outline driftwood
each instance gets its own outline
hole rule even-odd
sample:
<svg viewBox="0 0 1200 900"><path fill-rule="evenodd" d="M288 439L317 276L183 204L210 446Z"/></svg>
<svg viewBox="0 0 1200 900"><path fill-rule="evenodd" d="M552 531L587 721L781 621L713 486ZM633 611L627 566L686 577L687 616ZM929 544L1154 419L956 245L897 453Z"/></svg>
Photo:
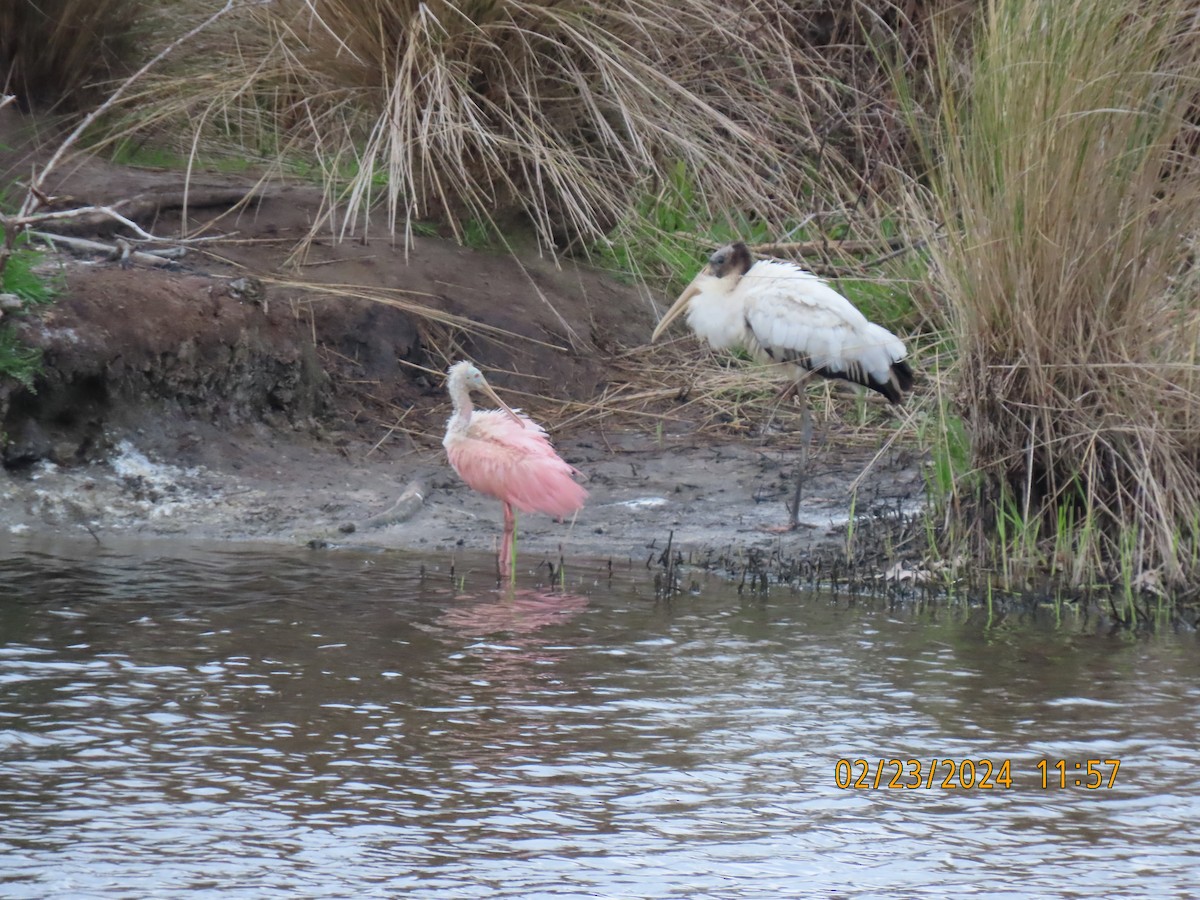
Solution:
<svg viewBox="0 0 1200 900"><path fill-rule="evenodd" d="M54 233L29 231L30 237L44 242L53 247L62 245L72 249L103 254L107 257L125 264L131 261L159 267L171 265L174 261L184 256L187 251L185 247L173 247L149 250L134 250L130 242L120 239L112 244Z"/></svg>
<svg viewBox="0 0 1200 900"><path fill-rule="evenodd" d="M221 188L201 189L166 188L161 190L144 192L133 197L103 206L95 205L69 209L38 212L26 217L26 221L34 222L57 221L53 231L59 234L83 236L105 231L123 225L145 240L153 239L136 223L151 223L163 212L175 209L191 210L217 208L228 208L262 198L258 189Z"/></svg>
<svg viewBox="0 0 1200 900"><path fill-rule="evenodd" d="M422 506L427 490L420 480L414 480L406 486L393 506L382 513L357 523L345 523L337 529L344 534L384 527L406 521L411 518Z"/></svg>

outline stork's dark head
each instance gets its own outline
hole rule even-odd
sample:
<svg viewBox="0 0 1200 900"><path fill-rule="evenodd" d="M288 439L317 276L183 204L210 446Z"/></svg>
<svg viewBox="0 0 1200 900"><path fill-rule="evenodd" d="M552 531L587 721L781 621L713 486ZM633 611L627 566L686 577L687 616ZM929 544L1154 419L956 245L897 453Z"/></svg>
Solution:
<svg viewBox="0 0 1200 900"><path fill-rule="evenodd" d="M750 269L754 261L752 255L744 242L739 241L722 247L714 252L709 258L708 266L712 275L718 278L722 278L730 274L743 275Z"/></svg>
<svg viewBox="0 0 1200 900"><path fill-rule="evenodd" d="M742 242L736 242L720 248L711 255L705 265L658 323L651 337L652 342L660 336L671 322L688 308L691 299L707 289L714 288L720 293L728 295L733 291L740 279L753 266L754 260L747 246Z"/></svg>

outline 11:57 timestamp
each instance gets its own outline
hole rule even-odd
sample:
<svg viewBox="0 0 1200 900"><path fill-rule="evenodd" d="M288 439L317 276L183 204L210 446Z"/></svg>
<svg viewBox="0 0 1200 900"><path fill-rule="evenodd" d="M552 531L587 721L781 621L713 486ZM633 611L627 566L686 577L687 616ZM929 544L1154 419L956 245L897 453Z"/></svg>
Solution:
<svg viewBox="0 0 1200 900"><path fill-rule="evenodd" d="M1113 788L1120 764L1119 759L1090 759L1077 761L1041 759L1036 765L1041 777L1041 789L1080 787L1090 789Z"/></svg>

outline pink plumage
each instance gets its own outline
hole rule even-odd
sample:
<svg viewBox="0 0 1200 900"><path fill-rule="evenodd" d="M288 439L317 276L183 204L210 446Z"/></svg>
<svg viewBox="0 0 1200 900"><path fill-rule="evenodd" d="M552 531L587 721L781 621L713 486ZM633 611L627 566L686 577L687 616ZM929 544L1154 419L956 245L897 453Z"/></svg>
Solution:
<svg viewBox="0 0 1200 900"><path fill-rule="evenodd" d="M561 517L572 514L582 506L588 492L572 479L579 472L559 457L550 444L543 428L523 415L518 414L519 423L502 410L472 411L467 428L458 435L449 429L445 445L450 463L467 484L475 490L509 503L523 512L539 512Z"/></svg>
<svg viewBox="0 0 1200 900"><path fill-rule="evenodd" d="M450 464L471 488L502 501L505 515L505 533L499 557L499 569L502 576L509 574L509 558L515 522L512 515L512 507L528 512L539 512L558 517L571 515L583 506L588 492L573 480L579 472L559 457L541 426L510 408L496 395L475 366L465 361L454 364L448 372L448 388L454 408L443 442ZM488 395L501 409L475 411L469 397L472 390L478 390Z"/></svg>

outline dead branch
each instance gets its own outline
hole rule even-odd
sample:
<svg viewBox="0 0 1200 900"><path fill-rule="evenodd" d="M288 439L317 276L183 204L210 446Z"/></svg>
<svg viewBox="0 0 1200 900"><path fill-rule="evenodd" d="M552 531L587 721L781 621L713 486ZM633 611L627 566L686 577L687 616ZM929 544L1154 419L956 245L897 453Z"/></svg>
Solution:
<svg viewBox="0 0 1200 900"><path fill-rule="evenodd" d="M891 251L906 247L908 243L902 236L885 239L856 239L834 240L822 239L794 242L771 242L753 245L752 251L761 254L793 256L845 254L852 255L872 252L884 248Z"/></svg>
<svg viewBox="0 0 1200 900"><path fill-rule="evenodd" d="M223 239L229 235L217 235L193 238L162 238L147 232L128 217L120 213L113 206L87 206L66 210L59 210L37 213L22 217L13 217L4 222L5 227L15 227L20 229L46 222L64 220L73 224L81 222L92 227L107 221L114 221L131 230L137 239L148 242L172 244L210 242Z"/></svg>
<svg viewBox="0 0 1200 900"><path fill-rule="evenodd" d="M92 240L38 231L29 231L30 237L40 240L54 247L60 244L75 249L104 254L111 259L130 260L158 267L166 266L186 254L186 248L175 247L144 251L135 250L125 241L121 241L117 244L109 244Z"/></svg>
<svg viewBox="0 0 1200 900"><path fill-rule="evenodd" d="M257 189L212 188L190 193L180 189L171 189L141 193L129 198L102 206L97 205L83 206L68 210L47 210L32 215L61 219L61 224L55 227L56 232L83 236L102 229L105 225L152 221L165 211L186 207L190 209L229 208L258 199L263 193ZM44 197L41 206L48 207L53 202L61 202L60 198ZM27 216L25 222L40 221Z"/></svg>

